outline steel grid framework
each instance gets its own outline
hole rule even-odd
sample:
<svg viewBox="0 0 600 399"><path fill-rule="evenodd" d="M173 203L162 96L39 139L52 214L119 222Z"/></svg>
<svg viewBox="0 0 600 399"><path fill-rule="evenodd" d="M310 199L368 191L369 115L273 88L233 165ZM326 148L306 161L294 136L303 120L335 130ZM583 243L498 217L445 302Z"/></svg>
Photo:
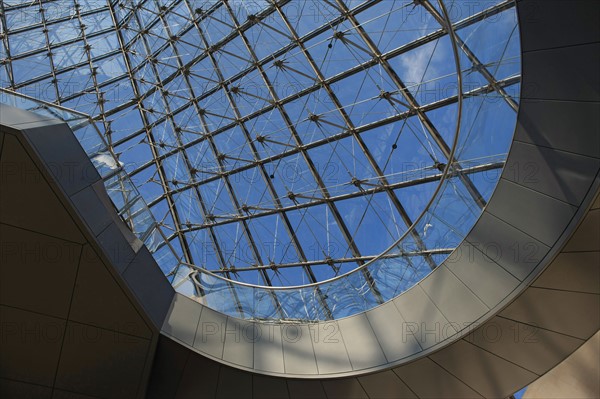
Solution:
<svg viewBox="0 0 600 399"><path fill-rule="evenodd" d="M449 159L451 144L443 133L442 118L431 116L440 111L450 113L457 100L455 92L439 85L432 101L430 85L449 84L456 72L432 72L448 38L445 22L435 4L427 0L410 2L397 0L297 2L288 0L250 1L156 1L21 1L0 1L3 47L1 85L88 113L101 125L111 147L140 188L173 243L181 250L182 264L192 268L207 268L234 280L266 285L314 283L350 270L376 257L410 226L419 208L403 197L404 189L418 187L413 196L426 196L446 164L451 163L457 190L464 190L465 211L478 212L487 202L472 177L503 167L502 153L480 159ZM519 60L505 54L492 61L482 61L461 34L513 9L513 1L489 1L458 14L453 22L464 58L463 72L475 77L465 96L485 95L499 100L515 113L518 104L510 93L520 82L518 72L497 78L496 71ZM427 248L422 232L410 231L416 247L401 256L423 258L431 269L453 248ZM407 80L414 68L402 69L402 61L423 55L425 60L416 82ZM379 218L382 246L371 246L373 227L364 225ZM394 160L402 145L410 145L419 158ZM373 143L373 135L387 135L385 152ZM362 270L376 298L379 292L367 269ZM286 270L303 269L302 277L292 277ZM505 51L514 36L514 27L506 38ZM348 217L349 209L358 209L359 216ZM26 61L34 72L20 70ZM178 269L164 271L174 278ZM402 161L411 168L397 170ZM418 35L411 31L424 24Z"/></svg>

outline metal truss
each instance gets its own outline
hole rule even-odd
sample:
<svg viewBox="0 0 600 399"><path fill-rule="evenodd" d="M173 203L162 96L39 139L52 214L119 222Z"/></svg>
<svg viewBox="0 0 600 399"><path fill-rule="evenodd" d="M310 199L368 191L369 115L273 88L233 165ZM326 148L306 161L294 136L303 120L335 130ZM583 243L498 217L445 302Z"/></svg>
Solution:
<svg viewBox="0 0 600 399"><path fill-rule="evenodd" d="M192 269L209 269L230 279L263 285L317 283L362 265L379 255L370 239L391 243L411 226L420 209L402 193L426 196L430 185L438 182L446 165L450 164L457 191L462 189L465 211L478 212L487 202L476 181L477 176L503 167L502 153L476 159L450 155L453 143L448 141L443 118L434 116L457 105L456 92L440 87L433 101L425 95L430 86L447 84L453 73L436 73L432 64L442 52L449 33L440 11L430 1L370 0L351 7L345 0L301 1L279 0L251 1L139 0L96 2L79 0L0 2L3 53L0 68L1 85L21 92L35 91L39 98L90 114L102 127L112 151L118 155L175 246L181 250L182 264L172 266L171 276L183 265ZM496 72L519 61L504 54L493 60L481 60L469 39L461 34L513 9L513 1L500 1L480 10L471 10L452 22L460 49L470 65L463 65L463 73L477 76L463 96L496 98L515 113L519 105L510 92L521 83L517 72L497 77ZM452 248L429 248L423 232L412 229L414 251L401 254L409 261L420 257L433 269ZM404 60L424 59L419 81L407 81L416 71L402 67ZM405 161L413 167L398 172L404 143L410 143L416 158ZM383 301L368 268L361 269L376 299ZM411 33L420 21L424 27L421 35ZM33 65L32 71L20 70L25 62ZM378 218L382 227L375 229L369 224ZM285 171L292 164L294 176ZM332 182L329 169L337 171ZM289 270L301 271L292 278ZM512 36L506 35L506 48Z"/></svg>

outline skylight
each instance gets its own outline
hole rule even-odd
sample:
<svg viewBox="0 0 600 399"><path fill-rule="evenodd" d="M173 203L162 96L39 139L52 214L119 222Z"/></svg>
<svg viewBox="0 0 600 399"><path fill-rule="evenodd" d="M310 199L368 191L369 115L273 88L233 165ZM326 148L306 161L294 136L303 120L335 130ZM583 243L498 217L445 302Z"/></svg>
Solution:
<svg viewBox="0 0 600 399"><path fill-rule="evenodd" d="M150 208L167 240L153 243L152 250L165 275L178 290L221 311L241 317L323 319L348 315L382 303L414 285L447 257L474 224L496 185L514 132L520 85L519 37L513 1L445 1L443 7L435 0L305 0L121 1L93 0L23 1L1 1L2 44L0 86L90 115ZM296 287L286 290L251 287Z"/></svg>

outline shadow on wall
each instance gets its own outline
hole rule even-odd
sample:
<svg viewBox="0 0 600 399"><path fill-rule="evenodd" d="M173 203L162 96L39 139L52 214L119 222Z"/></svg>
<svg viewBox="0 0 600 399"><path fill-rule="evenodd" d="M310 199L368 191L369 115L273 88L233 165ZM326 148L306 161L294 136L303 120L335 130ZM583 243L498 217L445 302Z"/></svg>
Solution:
<svg viewBox="0 0 600 399"><path fill-rule="evenodd" d="M529 386L522 397L524 399L545 399L574 397L584 399L593 399L600 398L600 354L600 332L597 332L593 337L563 362L549 372L538 380Z"/></svg>

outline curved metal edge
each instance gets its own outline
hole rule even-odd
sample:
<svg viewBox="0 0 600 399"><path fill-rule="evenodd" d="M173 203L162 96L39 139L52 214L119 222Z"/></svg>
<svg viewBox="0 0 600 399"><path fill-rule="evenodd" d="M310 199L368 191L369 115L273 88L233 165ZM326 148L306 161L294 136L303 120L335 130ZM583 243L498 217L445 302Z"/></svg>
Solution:
<svg viewBox="0 0 600 399"><path fill-rule="evenodd" d="M446 398L465 397L507 397L543 374L567 357L581 345L597 330L600 305L600 277L597 266L600 262L600 195L588 210L582 208L583 217L578 219L579 224L571 238L547 268L522 295L487 322L472 329L470 333L442 349L393 369L334 379L325 376L315 379L275 378L239 370L191 351L184 345L175 344L170 338L162 337L152 382L160 380L159 386L151 385L150 391L166 395L170 389L193 389L197 385L198 392L216 392L216 396L249 397L262 398L261 392L277 393L281 398L301 396L306 392L316 392L313 397L355 397L375 398L386 397L403 398L426 397ZM162 378L163 374L171 374L176 382L169 386ZM438 332L434 329L427 332L434 340ZM331 338L331 329L318 330ZM230 328L228 335L235 336L235 330ZM299 371L305 364L294 365ZM149 398L164 398L158 394ZM215 376L208 380L202 376ZM232 377L237 383L231 385ZM393 332L391 324L387 330ZM239 335L245 334L241 328Z"/></svg>
<svg viewBox="0 0 600 399"><path fill-rule="evenodd" d="M179 295L172 305L161 333L195 351L227 365L261 374L299 378L326 378L356 376L388 369L414 361L410 364L422 363L424 357L441 358L466 342L466 338L498 319L509 320L502 314L514 312L518 303L538 294L539 288L527 288L541 272L561 259L563 246L580 224L598 189L600 160L597 132L599 104L597 69L599 65L598 39L593 30L568 30L572 23L593 11L594 5L584 1L566 3L558 1L543 2L530 0L518 2L522 47L523 85L517 128L507 163L500 182L483 214L466 239L446 262L419 284L392 301L364 313L331 322L296 325L278 325L244 321L222 315ZM582 340L592 335L598 328L598 320L593 320L593 329L585 322L586 334L563 334L560 329L548 331ZM540 375L529 371L526 380L530 381ZM585 293L585 297L597 301L597 293ZM561 35L554 32L562 26Z"/></svg>

